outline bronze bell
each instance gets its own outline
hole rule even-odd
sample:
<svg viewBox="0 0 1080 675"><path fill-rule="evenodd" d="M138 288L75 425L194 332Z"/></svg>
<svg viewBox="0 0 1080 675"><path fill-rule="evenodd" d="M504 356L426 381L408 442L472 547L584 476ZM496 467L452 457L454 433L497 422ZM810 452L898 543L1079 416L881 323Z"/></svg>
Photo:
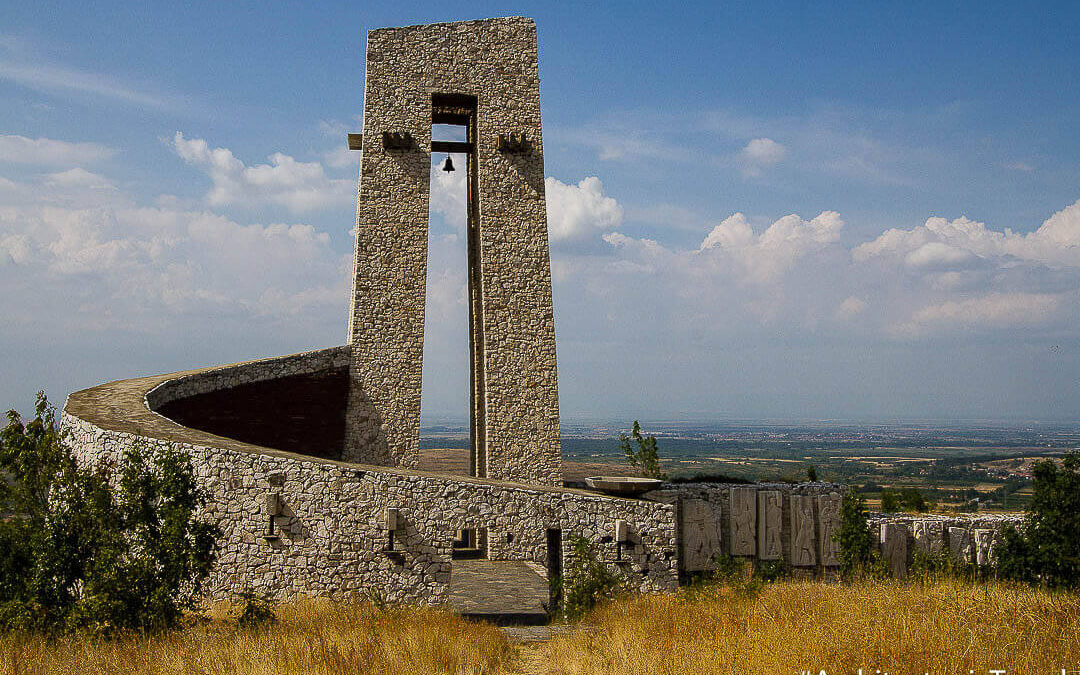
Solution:
<svg viewBox="0 0 1080 675"><path fill-rule="evenodd" d="M443 171L447 172L451 172L455 170L452 160L450 155L447 155L445 162L442 168Z"/></svg>

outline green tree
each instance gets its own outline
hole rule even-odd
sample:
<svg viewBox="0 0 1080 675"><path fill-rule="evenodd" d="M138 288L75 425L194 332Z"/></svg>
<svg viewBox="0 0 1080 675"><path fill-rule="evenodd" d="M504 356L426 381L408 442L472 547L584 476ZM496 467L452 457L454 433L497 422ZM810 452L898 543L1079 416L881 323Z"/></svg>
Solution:
<svg viewBox="0 0 1080 675"><path fill-rule="evenodd" d="M206 500L194 477L189 458L167 447L150 451L136 445L123 453L116 471L104 461L92 469L80 467L64 443L56 423L55 411L39 393L34 418L25 425L16 412L8 412L8 424L0 433L0 469L10 478L1 496L10 516L0 530L0 625L55 632L83 628L105 634L132 629L143 630L172 627L184 610L194 606L215 559L217 528L194 517Z"/></svg>
<svg viewBox="0 0 1080 675"><path fill-rule="evenodd" d="M854 488L849 488L843 495L841 506L841 520L839 529L834 536L840 548L839 555L842 575L849 576L860 573L880 574L883 567L880 556L870 532L865 501Z"/></svg>
<svg viewBox="0 0 1080 675"><path fill-rule="evenodd" d="M929 511L930 505L923 494L919 489L912 487L908 487L900 490L900 497L904 510L922 513Z"/></svg>
<svg viewBox="0 0 1080 675"><path fill-rule="evenodd" d="M1061 588L1080 588L1080 454L1071 451L1063 457L1060 468L1052 459L1039 460L1033 467L1033 494L1028 507L1024 525L1018 528L1010 526L1004 529L997 562L999 575L1007 578Z"/></svg>
<svg viewBox="0 0 1080 675"><path fill-rule="evenodd" d="M620 447L624 453L628 463L631 467L638 468L643 476L648 478L667 479L667 474L661 471L657 443L654 436L642 437L639 424L635 419L630 437L623 433L620 437Z"/></svg>
<svg viewBox="0 0 1080 675"><path fill-rule="evenodd" d="M893 513L900 512L902 508L901 498L899 493L893 490L884 489L881 493L881 511L884 513Z"/></svg>
<svg viewBox="0 0 1080 675"><path fill-rule="evenodd" d="M818 476L817 471L815 466L811 464L807 468L807 480L810 482L818 482Z"/></svg>

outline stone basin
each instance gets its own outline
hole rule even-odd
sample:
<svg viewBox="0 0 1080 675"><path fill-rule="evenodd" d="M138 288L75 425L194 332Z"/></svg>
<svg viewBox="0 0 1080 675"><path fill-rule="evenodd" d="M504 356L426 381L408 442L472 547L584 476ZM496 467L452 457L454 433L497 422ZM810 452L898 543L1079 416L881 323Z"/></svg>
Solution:
<svg viewBox="0 0 1080 675"><path fill-rule="evenodd" d="M626 496L637 495L658 488L663 482L663 480L639 477L595 476L584 479L586 483L592 489L608 494Z"/></svg>

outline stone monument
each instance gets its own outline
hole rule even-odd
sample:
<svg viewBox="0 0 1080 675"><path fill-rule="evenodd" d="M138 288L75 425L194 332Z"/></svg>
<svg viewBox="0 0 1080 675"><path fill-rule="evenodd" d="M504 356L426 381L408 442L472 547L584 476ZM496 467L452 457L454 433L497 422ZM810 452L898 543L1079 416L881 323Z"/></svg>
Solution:
<svg viewBox="0 0 1080 675"><path fill-rule="evenodd" d="M531 18L506 18L372 30L368 35L364 114L352 300L348 334L352 355L343 460L413 468L418 460L431 156L442 152L464 154L468 188L467 247L470 343L470 473L477 477L558 487L562 482L555 342L545 198L536 30ZM461 125L465 142L432 141L432 124Z"/></svg>

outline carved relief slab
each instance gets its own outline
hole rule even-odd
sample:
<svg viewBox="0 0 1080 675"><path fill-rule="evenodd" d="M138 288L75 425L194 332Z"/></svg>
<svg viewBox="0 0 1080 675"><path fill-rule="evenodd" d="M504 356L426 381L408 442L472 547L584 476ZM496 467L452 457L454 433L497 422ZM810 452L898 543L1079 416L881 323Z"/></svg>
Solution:
<svg viewBox="0 0 1080 675"><path fill-rule="evenodd" d="M973 558L973 545L971 533L969 529L962 527L949 527L948 531L949 549L952 556L959 561L966 563L972 562Z"/></svg>
<svg viewBox="0 0 1080 675"><path fill-rule="evenodd" d="M813 504L814 500L812 496L792 494L790 499L791 507L791 565L804 567L816 565L817 559L816 552L817 542Z"/></svg>
<svg viewBox="0 0 1080 675"><path fill-rule="evenodd" d="M974 532L974 543L976 562L979 566L988 565L992 562L995 553L994 549L996 540L996 532L991 529L976 529Z"/></svg>
<svg viewBox="0 0 1080 675"><path fill-rule="evenodd" d="M778 491L764 490L758 492L758 557L763 560L773 560L781 558L783 553L782 544L782 493Z"/></svg>
<svg viewBox="0 0 1080 675"><path fill-rule="evenodd" d="M730 488L730 513L731 555L754 555L756 551L756 536L757 518L756 489L749 487Z"/></svg>
<svg viewBox="0 0 1080 675"><path fill-rule="evenodd" d="M913 524L913 531L915 547L927 553L936 554L944 550L944 523L932 521L915 521Z"/></svg>
<svg viewBox="0 0 1080 675"><path fill-rule="evenodd" d="M882 552L886 563L895 577L901 579L907 577L908 530L905 525L894 523L887 523L881 525Z"/></svg>
<svg viewBox="0 0 1080 675"><path fill-rule="evenodd" d="M715 556L723 553L721 538L719 510L715 508L706 500L688 499L681 501L682 519L683 567L685 571L699 571L715 569Z"/></svg>
<svg viewBox="0 0 1080 675"><path fill-rule="evenodd" d="M839 557L840 547L839 543L835 538L840 526L840 512L842 497L838 494L831 494L817 496L817 527L819 547L821 554L821 565L826 566L837 566L841 563Z"/></svg>

